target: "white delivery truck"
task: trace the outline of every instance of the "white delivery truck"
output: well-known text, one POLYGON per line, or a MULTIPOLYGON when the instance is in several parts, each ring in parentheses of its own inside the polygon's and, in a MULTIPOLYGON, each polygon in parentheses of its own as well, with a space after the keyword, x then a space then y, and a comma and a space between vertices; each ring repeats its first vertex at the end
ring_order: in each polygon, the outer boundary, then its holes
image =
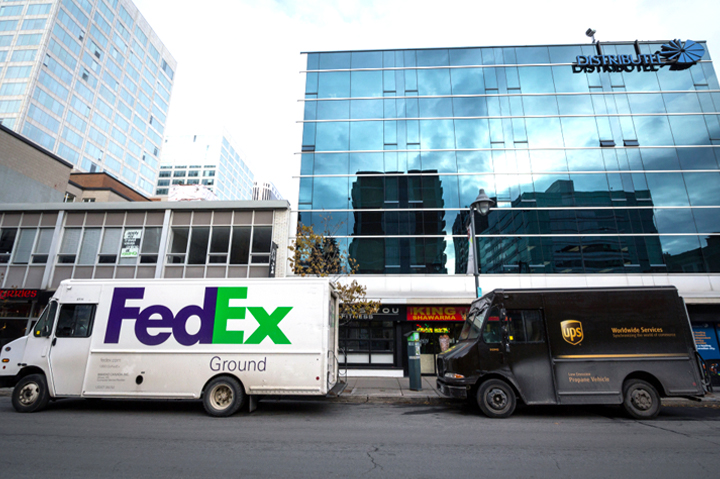
POLYGON ((230 416, 248 400, 253 410, 260 395, 326 395, 336 392, 345 385, 338 379, 338 298, 329 281, 323 279, 161 280, 67 280, 62 282, 30 334, 5 345, 0 353, 0 386, 14 386, 11 403, 18 412, 31 412, 43 409, 50 399, 71 397, 98 398, 202 399, 206 412, 214 416, 230 416))

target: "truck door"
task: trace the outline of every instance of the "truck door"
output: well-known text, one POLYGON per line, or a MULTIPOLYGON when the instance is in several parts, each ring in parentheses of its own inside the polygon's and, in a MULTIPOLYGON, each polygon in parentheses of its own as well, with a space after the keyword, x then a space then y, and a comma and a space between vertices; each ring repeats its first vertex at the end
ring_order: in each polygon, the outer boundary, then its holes
POLYGON ((36 323, 32 333, 28 338, 25 349, 23 362, 29 365, 35 365, 40 367, 45 370, 49 369, 48 355, 51 345, 51 336, 58 307, 58 302, 53 300, 47 306, 36 323))
POLYGON ((507 327, 507 342, 509 349, 507 356, 510 368, 518 383, 519 387, 527 402, 533 404, 553 404, 557 402, 549 350, 541 310, 508 310, 506 323, 507 327))
POLYGON ((483 325, 482 336, 482 342, 478 342, 478 354, 480 366, 483 373, 488 373, 502 371, 509 373, 509 369, 506 354, 502 346, 502 324, 500 318, 500 308, 496 305, 492 306, 483 325))
POLYGON ((89 354, 91 337, 96 308, 95 304, 65 304, 60 307, 55 334, 50 351, 50 366, 56 396, 81 396, 83 382, 89 354))

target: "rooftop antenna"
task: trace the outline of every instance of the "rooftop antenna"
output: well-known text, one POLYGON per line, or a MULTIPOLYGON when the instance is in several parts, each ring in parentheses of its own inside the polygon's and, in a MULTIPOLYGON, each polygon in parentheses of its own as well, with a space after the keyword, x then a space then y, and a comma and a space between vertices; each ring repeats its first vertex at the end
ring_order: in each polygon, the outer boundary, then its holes
POLYGON ((603 55, 602 50, 600 44, 600 42, 596 40, 595 36, 596 30, 592 29, 593 28, 588 28, 585 33, 586 36, 592 38, 592 43, 595 45, 596 49, 598 55, 603 55))
POLYGON ((595 35, 596 32, 597 31, 591 28, 588 28, 585 33, 586 36, 592 38, 592 43, 594 44, 597 42, 594 35, 595 35))

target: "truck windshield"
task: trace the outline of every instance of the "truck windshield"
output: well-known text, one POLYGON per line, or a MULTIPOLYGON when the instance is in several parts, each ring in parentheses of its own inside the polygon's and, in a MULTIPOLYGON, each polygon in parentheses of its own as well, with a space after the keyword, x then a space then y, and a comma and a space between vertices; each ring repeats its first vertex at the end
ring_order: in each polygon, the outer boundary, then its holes
POLYGON ((51 301, 49 305, 45 308, 35 326, 33 335, 36 337, 49 336, 53 326, 54 321, 57 308, 57 301, 51 301))
POLYGON ((482 333, 482 323, 490 303, 487 299, 480 302, 476 309, 471 309, 458 339, 459 340, 475 339, 482 333))

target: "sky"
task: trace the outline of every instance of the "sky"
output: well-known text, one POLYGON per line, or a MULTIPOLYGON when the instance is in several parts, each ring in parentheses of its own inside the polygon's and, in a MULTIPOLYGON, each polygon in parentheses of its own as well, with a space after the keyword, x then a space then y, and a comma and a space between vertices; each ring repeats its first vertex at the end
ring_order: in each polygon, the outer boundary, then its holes
POLYGON ((224 127, 231 135, 257 180, 273 182, 292 206, 296 208, 302 131, 302 102, 304 87, 305 51, 314 51, 590 43, 584 32, 593 27, 599 41, 667 40, 676 39, 707 40, 710 53, 720 55, 720 0, 584 0, 434 0, 203 0, 133 0, 178 63, 170 106, 166 134, 206 133, 224 127))

